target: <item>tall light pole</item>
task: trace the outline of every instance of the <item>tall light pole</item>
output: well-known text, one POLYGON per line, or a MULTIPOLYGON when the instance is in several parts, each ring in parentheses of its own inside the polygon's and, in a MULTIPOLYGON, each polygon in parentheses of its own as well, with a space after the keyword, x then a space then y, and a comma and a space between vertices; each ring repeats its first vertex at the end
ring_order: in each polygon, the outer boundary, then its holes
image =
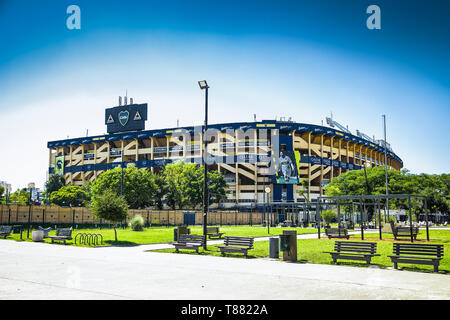
POLYGON ((338 177, 338 180, 342 180, 344 181, 345 195, 347 195, 347 182, 346 178, 338 177))
POLYGON ((123 167, 124 165, 123 160, 124 162, 123 153, 123 149, 122 147, 121 154, 121 195, 123 198, 123 167))
MULTIPOLYGON (((386 197, 388 194, 388 177, 387 158, 387 150, 386 131, 386 116, 384 115, 382 115, 383 119, 384 137, 384 152, 385 158, 384 156, 385 162, 385 179, 386 197)), ((387 215, 389 219, 389 200, 387 196, 386 201, 387 215)))
MULTIPOLYGON (((269 223, 270 218, 267 216, 269 215, 268 210, 266 210, 264 211, 268 213, 267 214, 266 221, 268 230, 268 234, 270 234, 270 221, 269 223)), ((269 195, 271 191, 271 188, 269 187, 265 187, 265 190, 264 190, 267 196, 266 199, 267 197, 267 205, 269 202, 269 195)))
POLYGON ((201 89, 205 91, 205 118, 203 135, 204 145, 203 163, 204 167, 204 174, 203 197, 203 234, 205 239, 204 242, 204 250, 207 250, 207 223, 208 201, 208 190, 207 183, 208 185, 207 176, 207 142, 206 135, 208 123, 208 91, 209 87, 205 79, 197 82, 201 89))

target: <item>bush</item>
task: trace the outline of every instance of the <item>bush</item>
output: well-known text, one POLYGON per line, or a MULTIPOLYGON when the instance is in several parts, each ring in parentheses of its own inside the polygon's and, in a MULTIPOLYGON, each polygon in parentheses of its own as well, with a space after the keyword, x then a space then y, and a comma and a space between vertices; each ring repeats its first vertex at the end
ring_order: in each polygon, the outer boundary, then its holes
POLYGON ((330 209, 326 210, 323 210, 322 212, 322 216, 323 220, 327 223, 328 226, 333 220, 335 220, 337 216, 337 213, 334 211, 330 209))
POLYGON ((134 231, 143 231, 144 227, 144 218, 140 215, 136 215, 129 223, 129 227, 134 231))
POLYGON ((388 221, 391 225, 393 227, 395 227, 397 225, 397 221, 395 217, 395 216, 390 215, 388 221))

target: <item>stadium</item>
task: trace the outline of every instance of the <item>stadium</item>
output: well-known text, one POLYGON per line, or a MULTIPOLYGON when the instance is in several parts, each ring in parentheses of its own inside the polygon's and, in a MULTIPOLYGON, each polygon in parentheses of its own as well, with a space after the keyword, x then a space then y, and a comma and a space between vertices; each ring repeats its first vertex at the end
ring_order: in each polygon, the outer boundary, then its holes
POLYGON ((119 166, 127 167, 131 165, 157 172, 167 164, 179 161, 202 164, 205 158, 209 170, 216 170, 223 174, 228 183, 228 200, 222 205, 226 207, 264 204, 266 201, 295 203, 313 200, 323 193, 324 188, 331 179, 349 170, 359 170, 365 167, 383 166, 387 163, 388 168, 399 170, 403 167, 403 162, 383 140, 377 140, 357 131, 356 136, 331 118, 326 118, 328 126, 299 123, 283 119, 232 123, 210 124, 206 134, 207 148, 205 153, 203 141, 204 127, 198 126, 145 130, 145 122, 147 118, 147 104, 127 104, 125 97, 125 105, 119 100, 119 105, 105 110, 105 121, 108 131, 106 135, 75 138, 48 142, 49 156, 49 174, 55 173, 64 175, 66 184, 80 185, 88 181, 93 181, 103 172, 119 166), (267 197, 265 191, 268 186, 270 191, 267 197))

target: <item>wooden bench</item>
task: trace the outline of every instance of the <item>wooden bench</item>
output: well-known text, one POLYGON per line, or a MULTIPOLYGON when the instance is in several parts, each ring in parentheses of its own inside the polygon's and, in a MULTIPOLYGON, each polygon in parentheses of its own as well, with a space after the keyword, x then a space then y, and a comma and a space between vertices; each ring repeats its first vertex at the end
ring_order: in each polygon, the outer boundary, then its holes
POLYGON ((325 228, 325 232, 326 236, 328 236, 329 239, 334 238, 344 238, 349 239, 349 236, 346 228, 335 228, 329 227, 331 228, 325 228))
POLYGON ((210 238, 208 239, 215 238, 221 239, 223 234, 224 234, 223 232, 219 232, 219 227, 207 227, 207 236, 210 238))
MULTIPOLYGON (((409 227, 395 227, 391 230, 396 241, 398 237, 411 237, 411 228, 409 227)), ((419 228, 417 227, 413 227, 413 239, 416 239, 417 235, 419 232, 419 228)))
POLYGON ((388 256, 393 263, 394 269, 398 269, 398 263, 407 263, 427 265, 434 265, 434 272, 438 272, 438 267, 440 262, 444 254, 444 249, 442 244, 425 244, 403 243, 393 243, 393 255, 388 256))
POLYGON ((224 245, 222 246, 216 246, 221 249, 221 254, 224 256, 225 252, 244 253, 245 257, 247 257, 248 251, 248 250, 253 249, 253 245, 254 239, 253 237, 245 237, 229 236, 225 236, 224 245))
POLYGON ((54 243, 54 241, 63 241, 65 245, 66 244, 66 240, 71 240, 72 238, 71 233, 72 235, 72 227, 68 228, 57 228, 55 236, 49 236, 47 237, 51 238, 51 243, 54 243))
POLYGON ((13 226, 3 225, 1 225, 0 228, 0 237, 4 237, 5 240, 6 238, 6 237, 10 235, 13 228, 13 226))
POLYGON ((176 247, 176 252, 179 252, 179 249, 188 249, 195 250, 198 254, 198 251, 199 247, 203 246, 205 242, 205 236, 203 235, 183 234, 181 234, 177 243, 174 243, 175 249, 176 247))
POLYGON ((336 263, 337 259, 354 260, 359 260, 366 261, 367 264, 370 264, 372 257, 380 255, 376 254, 377 244, 376 242, 368 242, 346 241, 336 241, 334 249, 336 251, 323 253, 330 253, 334 262, 336 263))

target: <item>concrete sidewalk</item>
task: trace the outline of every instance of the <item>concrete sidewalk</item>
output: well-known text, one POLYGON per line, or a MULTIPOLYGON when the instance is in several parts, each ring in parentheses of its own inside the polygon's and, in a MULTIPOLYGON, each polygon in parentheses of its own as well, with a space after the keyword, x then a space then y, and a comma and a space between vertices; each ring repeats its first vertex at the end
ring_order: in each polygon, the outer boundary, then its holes
MULTIPOLYGON (((283 299, 364 299, 370 300, 381 299, 450 299, 450 276, 441 274, 430 274, 379 268, 375 267, 363 268, 333 265, 322 265, 282 262, 269 259, 244 259, 186 254, 176 254, 149 252, 144 250, 167 247, 167 244, 126 247, 112 247, 90 248, 4 240, 0 240, 0 299, 167 299, 171 300, 186 299, 226 300, 247 299, 257 300, 264 299, 272 300, 283 299)), ((301 237, 318 236, 314 234, 301 237)))

